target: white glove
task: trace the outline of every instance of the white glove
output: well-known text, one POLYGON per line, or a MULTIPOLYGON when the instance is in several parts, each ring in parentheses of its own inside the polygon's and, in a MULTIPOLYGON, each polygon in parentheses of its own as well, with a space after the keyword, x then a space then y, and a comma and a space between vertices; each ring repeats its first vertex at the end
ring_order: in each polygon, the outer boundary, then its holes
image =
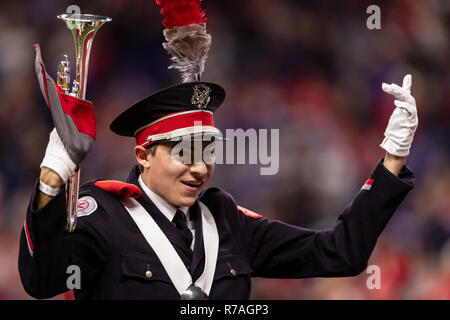
POLYGON ((49 143, 48 143, 45 155, 40 167, 46 167, 53 170, 60 176, 64 183, 71 177, 76 170, 77 166, 71 159, 69 155, 64 147, 60 138, 55 128, 54 128, 50 134, 49 143))
POLYGON ((383 91, 394 96, 396 100, 394 102, 396 107, 391 116, 384 134, 385 137, 380 146, 389 153, 396 156, 408 156, 409 152, 418 123, 416 104, 415 100, 411 93, 412 76, 408 74, 404 77, 402 87, 395 84, 390 84, 382 83, 382 89, 383 91))

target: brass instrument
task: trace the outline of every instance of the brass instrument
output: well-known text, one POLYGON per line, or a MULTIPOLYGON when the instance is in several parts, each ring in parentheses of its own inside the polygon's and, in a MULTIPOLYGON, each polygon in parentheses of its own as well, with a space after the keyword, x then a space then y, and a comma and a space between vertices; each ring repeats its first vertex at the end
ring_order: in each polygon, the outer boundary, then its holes
MULTIPOLYGON (((56 17, 65 21, 72 33, 74 40, 75 48, 76 66, 75 77, 71 92, 69 92, 70 80, 70 74, 69 61, 67 55, 63 55, 63 59, 58 67, 57 78, 57 84, 63 89, 65 93, 80 99, 85 99, 90 51, 92 46, 93 39, 97 31, 104 23, 112 20, 111 18, 103 16, 88 14, 63 14, 56 17)), ((67 219, 66 230, 72 232, 75 228, 77 219, 77 215, 80 175, 79 167, 66 184, 66 195, 67 219)))

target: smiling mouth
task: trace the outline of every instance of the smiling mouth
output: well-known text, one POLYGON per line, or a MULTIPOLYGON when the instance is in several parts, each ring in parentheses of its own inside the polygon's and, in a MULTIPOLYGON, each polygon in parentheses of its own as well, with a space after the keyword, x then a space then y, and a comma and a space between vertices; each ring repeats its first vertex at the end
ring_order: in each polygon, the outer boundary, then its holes
POLYGON ((197 189, 204 183, 200 182, 188 182, 180 181, 184 184, 189 187, 197 189))

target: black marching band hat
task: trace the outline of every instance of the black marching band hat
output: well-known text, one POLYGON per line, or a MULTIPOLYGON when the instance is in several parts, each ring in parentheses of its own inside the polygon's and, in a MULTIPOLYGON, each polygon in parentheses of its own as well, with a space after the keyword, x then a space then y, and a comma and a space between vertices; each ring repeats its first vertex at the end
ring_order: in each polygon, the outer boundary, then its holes
POLYGON ((187 9, 191 11, 187 16, 184 8, 177 10, 172 7, 164 7, 158 0, 157 2, 161 7, 161 13, 165 15, 163 23, 166 28, 163 33, 167 42, 163 42, 163 46, 171 56, 172 63, 168 68, 174 68, 180 71, 183 83, 161 90, 141 100, 123 112, 111 123, 110 128, 114 133, 124 136, 135 137, 137 145, 148 147, 158 142, 177 139, 188 136, 209 140, 222 138, 222 134, 214 125, 213 113, 222 103, 225 97, 225 90, 218 84, 198 81, 204 69, 204 65, 211 43, 211 37, 206 31, 206 18, 199 5, 187 9))

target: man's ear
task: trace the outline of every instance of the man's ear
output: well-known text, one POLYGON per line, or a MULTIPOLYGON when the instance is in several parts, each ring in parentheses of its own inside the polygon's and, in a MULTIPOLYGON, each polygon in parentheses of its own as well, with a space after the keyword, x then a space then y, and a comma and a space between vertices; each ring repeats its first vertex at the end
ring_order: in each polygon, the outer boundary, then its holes
POLYGON ((149 154, 148 150, 143 147, 139 145, 134 149, 137 162, 145 169, 150 167, 149 154))

